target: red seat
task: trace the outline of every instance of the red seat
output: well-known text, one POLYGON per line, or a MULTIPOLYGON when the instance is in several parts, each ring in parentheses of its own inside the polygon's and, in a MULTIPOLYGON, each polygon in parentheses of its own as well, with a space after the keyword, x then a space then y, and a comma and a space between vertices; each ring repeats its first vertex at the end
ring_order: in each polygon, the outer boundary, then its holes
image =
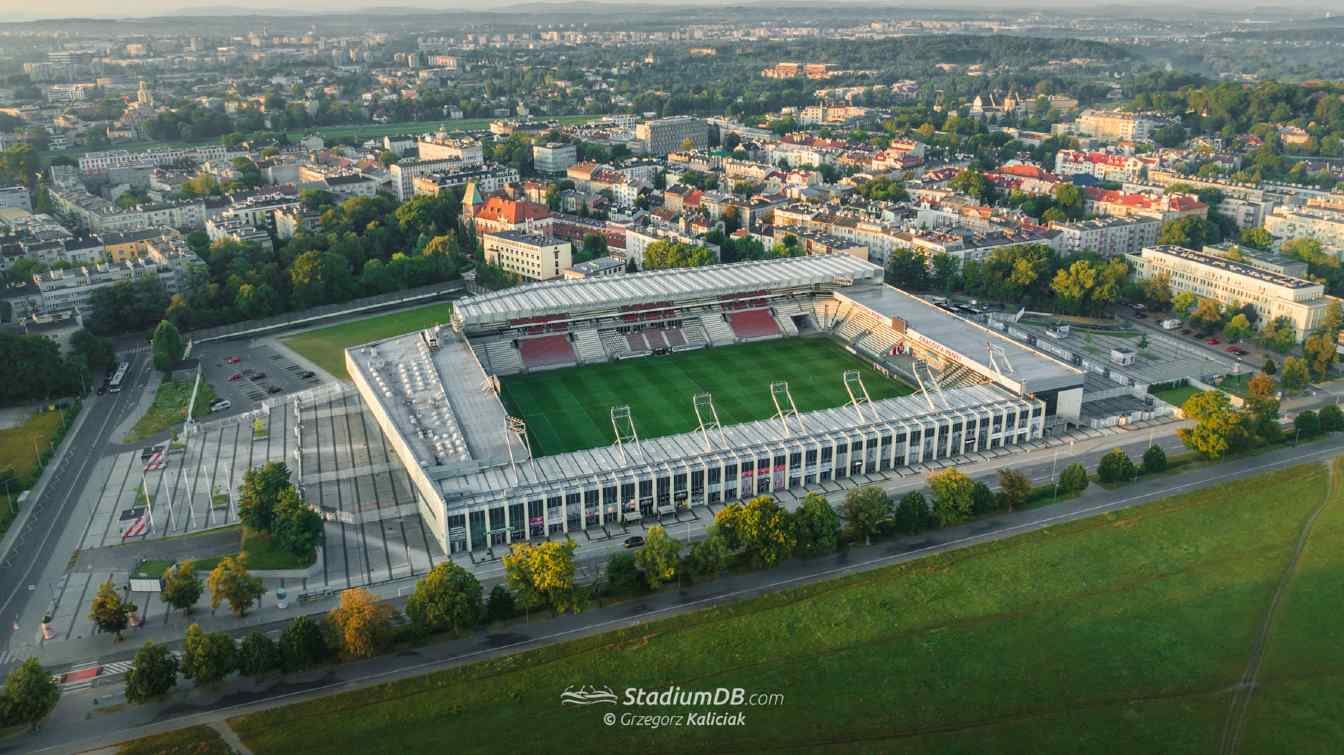
POLYGON ((731 313, 729 317, 729 323, 736 335, 740 338, 752 339, 780 335, 778 324, 768 310, 757 309, 731 313))
POLYGON ((522 339, 519 343, 519 349, 525 365, 530 369, 554 366, 575 364, 577 360, 571 345, 566 335, 554 335, 535 338, 522 339))

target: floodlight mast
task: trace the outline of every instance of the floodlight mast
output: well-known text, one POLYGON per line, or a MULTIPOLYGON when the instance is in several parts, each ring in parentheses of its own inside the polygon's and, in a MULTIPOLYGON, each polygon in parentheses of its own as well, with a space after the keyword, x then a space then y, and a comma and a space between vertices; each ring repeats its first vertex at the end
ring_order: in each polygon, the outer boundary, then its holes
POLYGON ((800 434, 806 431, 805 425, 793 399, 787 382, 775 382, 770 385, 771 398, 776 409, 776 418, 780 421, 784 438, 794 434, 800 434), (790 420, 797 424, 796 430, 790 425, 790 420))
POLYGON ((846 370, 843 374, 843 381, 857 415, 860 421, 869 421, 869 415, 871 408, 871 400, 858 370, 846 370))
POLYGON ((616 440, 616 444, 623 463, 627 463, 632 449, 634 454, 642 457, 643 453, 639 438, 633 422, 631 411, 628 405, 610 407, 610 416, 616 440))
POLYGON ((693 407, 699 422, 699 429, 706 451, 712 451, 717 443, 719 447, 726 448, 728 444, 724 436, 711 393, 705 392, 696 394, 692 397, 693 407))

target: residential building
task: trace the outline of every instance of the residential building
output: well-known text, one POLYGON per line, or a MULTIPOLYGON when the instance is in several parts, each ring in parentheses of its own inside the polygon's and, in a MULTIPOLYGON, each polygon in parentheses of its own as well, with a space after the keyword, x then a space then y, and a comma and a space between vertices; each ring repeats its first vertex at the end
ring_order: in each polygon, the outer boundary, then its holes
POLYGON ((453 160, 462 163, 463 167, 479 166, 484 162, 482 146, 479 141, 469 138, 456 138, 441 133, 431 136, 422 136, 418 142, 418 157, 422 160, 453 160))
POLYGON ((1261 322, 1268 322, 1280 317, 1287 317, 1295 327, 1298 340, 1302 340, 1325 316, 1327 301, 1322 284, 1276 272, 1214 254, 1170 245, 1144 247, 1139 254, 1127 255, 1137 280, 1166 275, 1173 293, 1187 292, 1225 304, 1250 304, 1255 308, 1261 322))
POLYGON ((453 159, 425 160, 413 157, 407 157, 389 167, 389 172, 393 192, 399 201, 404 202, 415 196, 414 183, 414 178, 437 172, 452 171, 466 167, 462 161, 453 159))
POLYGON ((1056 155, 1055 173, 1066 176, 1080 174, 1091 175, 1101 180, 1119 183, 1139 181, 1146 166, 1145 162, 1133 156, 1098 152, 1087 152, 1075 150, 1060 150, 1056 155))
POLYGON ((486 262, 529 280, 540 281, 555 278, 572 265, 572 247, 568 241, 550 239, 542 235, 516 232, 483 233, 481 237, 486 262))
POLYGON ((483 206, 475 213, 474 226, 477 233, 519 232, 541 234, 551 213, 546 205, 525 201, 516 201, 497 195, 489 197, 483 206))
POLYGON ((1157 218, 1132 216, 1099 218, 1065 222, 1051 222, 1049 227, 1060 232, 1057 249, 1064 253, 1074 253, 1090 251, 1106 256, 1136 253, 1145 247, 1156 243, 1163 221, 1157 218))
POLYGON ((1318 241, 1325 247, 1332 250, 1344 250, 1344 211, 1327 208, 1322 206, 1294 208, 1279 206, 1264 218, 1264 228, 1276 237, 1284 240, 1305 237, 1309 237, 1318 241))
POLYGON ((414 195, 427 194, 436 195, 439 191, 464 187, 469 183, 475 183, 478 192, 487 195, 502 191, 504 187, 519 180, 518 171, 512 167, 491 165, 472 168, 438 171, 413 178, 414 195))
POLYGON ((136 280, 148 276, 158 278, 170 294, 178 292, 178 272, 174 266, 159 264, 151 260, 139 259, 125 262, 56 270, 34 276, 34 283, 40 292, 41 302, 41 314, 75 311, 86 319, 93 314, 92 298, 95 291, 124 282, 136 280))
POLYGON ((1153 131, 1162 125, 1163 121, 1151 116, 1116 110, 1107 110, 1087 109, 1080 114, 1073 127, 1077 133, 1099 139, 1111 141, 1136 141, 1149 139, 1153 131))
POLYGON ((213 161, 218 162, 227 160, 227 149, 221 144, 211 144, 192 147, 155 149, 132 153, 125 150, 117 150, 87 153, 79 157, 79 170, 85 174, 101 174, 116 168, 142 168, 165 167, 184 161, 188 161, 199 164, 213 161))

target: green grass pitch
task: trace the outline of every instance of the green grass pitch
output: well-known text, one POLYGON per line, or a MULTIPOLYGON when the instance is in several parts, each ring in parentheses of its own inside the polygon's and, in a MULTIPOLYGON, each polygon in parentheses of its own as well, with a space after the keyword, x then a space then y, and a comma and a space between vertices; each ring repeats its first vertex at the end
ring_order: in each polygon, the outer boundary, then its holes
POLYGON ((841 376, 847 369, 859 369, 872 400, 911 394, 914 388, 881 375, 873 367, 827 338, 789 338, 633 359, 574 368, 502 377, 502 395, 507 412, 526 420, 534 453, 541 456, 609 445, 615 441, 610 419, 610 407, 628 404, 641 439, 692 431, 698 427, 691 397, 700 392, 710 392, 723 427, 766 418, 775 414, 769 388, 772 382, 787 381, 799 412, 837 407, 850 401, 841 376))

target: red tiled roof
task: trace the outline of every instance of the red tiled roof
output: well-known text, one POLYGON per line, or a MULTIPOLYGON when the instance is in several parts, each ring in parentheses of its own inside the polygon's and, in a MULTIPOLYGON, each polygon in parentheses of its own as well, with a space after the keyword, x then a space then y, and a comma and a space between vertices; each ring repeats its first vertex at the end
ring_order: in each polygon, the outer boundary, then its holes
POLYGON ((544 205, 532 202, 511 200, 498 196, 492 196, 477 214, 478 218, 512 224, 517 224, 548 217, 549 209, 544 205))

